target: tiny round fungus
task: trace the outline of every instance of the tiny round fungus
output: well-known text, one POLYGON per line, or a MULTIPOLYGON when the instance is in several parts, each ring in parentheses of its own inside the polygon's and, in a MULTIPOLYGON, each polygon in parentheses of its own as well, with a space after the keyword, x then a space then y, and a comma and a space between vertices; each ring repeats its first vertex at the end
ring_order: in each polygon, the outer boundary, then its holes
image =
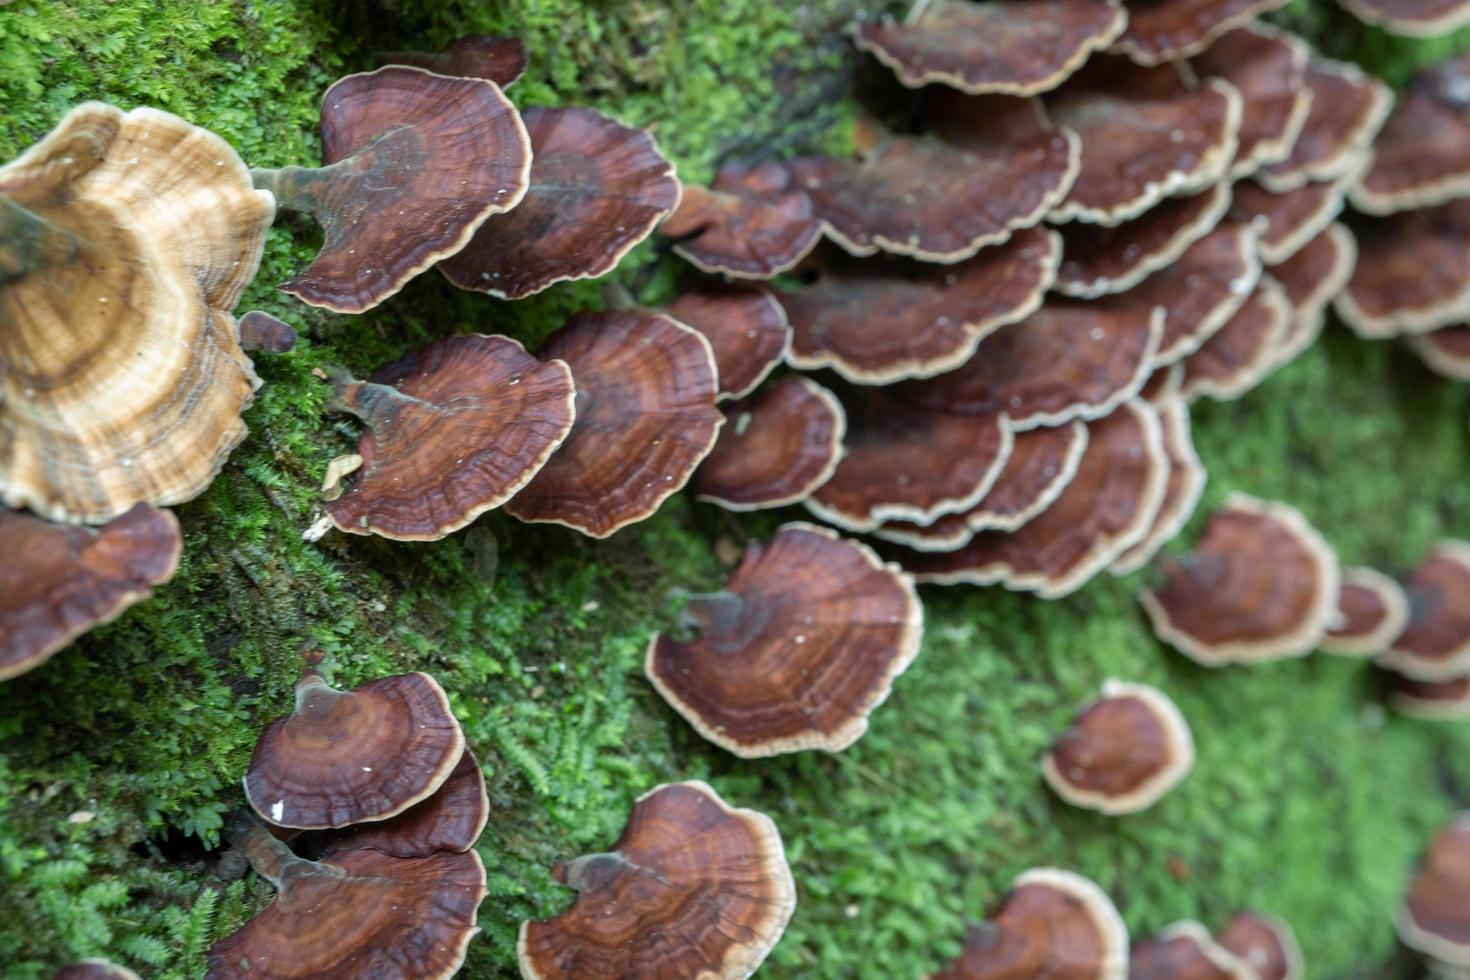
POLYGON ((93 958, 80 961, 63 969, 52 976, 51 980, 141 980, 140 976, 132 970, 104 959, 93 958))
POLYGON ((680 239, 673 247, 674 252, 701 270, 742 279, 769 279, 796 266, 817 244, 823 232, 808 196, 794 185, 784 164, 771 161, 753 164, 730 162, 721 165, 710 188, 685 183, 678 207, 658 226, 661 236, 680 239))
POLYGON ((369 848, 397 857, 427 857, 438 851, 464 852, 474 846, 488 821, 489 805, 484 777, 473 754, 466 748, 442 785, 427 798, 391 818, 351 826, 332 832, 327 838, 324 852, 330 854, 338 851, 369 848))
POLYGON ((1279 351, 1290 333, 1295 312, 1284 288, 1271 275, 1263 275, 1246 301, 1229 321, 1196 351, 1180 362, 1183 369, 1182 394, 1189 402, 1203 396, 1222 401, 1239 398, 1258 384, 1275 368, 1279 351))
POLYGON ((1411 336, 1406 340, 1409 346, 1431 370, 1444 377, 1458 381, 1470 381, 1470 324, 1459 323, 1437 329, 1425 334, 1411 336))
POLYGON ((1309 59, 1304 79, 1306 88, 1312 93, 1309 111, 1290 153, 1284 160, 1259 168, 1257 178, 1267 189, 1277 192, 1290 191, 1310 182, 1336 179, 1354 172, 1364 164, 1373 141, 1393 105, 1393 93, 1384 83, 1365 74, 1355 64, 1314 56, 1309 59))
POLYGON ((1238 912, 1214 936, 1216 942, 1247 965, 1254 973, 1255 980, 1301 980, 1304 974, 1303 957, 1290 925, 1285 920, 1248 910, 1238 912))
MULTIPOLYGON (((1150 399, 1160 418, 1168 472, 1163 499, 1147 531, 1141 539, 1125 551, 1111 564, 1110 569, 1115 575, 1129 574, 1146 566, 1164 545, 1175 538, 1194 513, 1206 482, 1206 472, 1192 441, 1190 410, 1187 403, 1173 384, 1169 384, 1161 393, 1150 399)), ((1180 371, 1175 369, 1169 373, 1176 377, 1180 371)))
POLYGON ((1410 884, 1397 918, 1398 935, 1406 945, 1450 966, 1470 968, 1470 812, 1458 814, 1439 830, 1431 841, 1410 884))
POLYGON ((1249 965, 1213 939, 1203 926, 1193 921, 1180 921, 1166 928, 1153 937, 1134 944, 1129 957, 1129 980, 1261 980, 1249 965))
POLYGON ((1254 20, 1257 16, 1284 6, 1287 0, 1128 0, 1128 21, 1123 32, 1108 50, 1126 55, 1138 64, 1149 66, 1172 62, 1198 54, 1206 49, 1219 37, 1254 20))
POLYGON ((776 365, 784 359, 790 347, 791 331, 784 308, 767 290, 736 283, 706 282, 682 293, 664 309, 667 315, 704 335, 711 345, 719 377, 719 399, 744 397, 751 394, 776 365))
POLYGON ((1378 26, 1389 33, 1407 37, 1420 38, 1439 37, 1453 32, 1470 21, 1470 4, 1463 0, 1339 0, 1342 6, 1366 23, 1378 26))
POLYGON ((239 340, 241 348, 247 352, 283 353, 293 347, 297 339, 296 331, 283 321, 267 313, 258 310, 248 312, 241 317, 238 323, 239 340))
POLYGON ((1389 705, 1401 714, 1423 720, 1444 721, 1470 721, 1470 675, 1442 681, 1419 681, 1391 672, 1387 680, 1389 705))
POLYGON ((1441 681, 1470 675, 1470 543, 1454 540, 1443 540, 1416 567, 1404 585, 1410 608, 1408 624, 1378 661, 1382 665, 1416 680, 1441 681))
POLYGON ((1359 255, 1350 281, 1335 303, 1337 312, 1353 330, 1366 339, 1379 339, 1404 334, 1423 333, 1470 319, 1470 198, 1434 207, 1402 212, 1384 218, 1366 219, 1355 226, 1359 255))
POLYGON ((1270 276, 1280 282, 1293 309, 1291 325, 1277 351, 1274 367, 1279 367, 1305 350, 1316 340, 1324 324, 1327 305, 1341 292, 1353 274, 1357 259, 1357 242, 1345 226, 1335 223, 1306 244, 1290 258, 1270 268, 1270 276))
POLYGON ((1225 33, 1191 61, 1191 68, 1202 77, 1219 77, 1233 84, 1243 99, 1237 149, 1229 176, 1236 179, 1248 176, 1264 165, 1287 159, 1306 120, 1312 97, 1304 78, 1310 48, 1299 38, 1260 22, 1225 33))
POLYGON ((520 78, 529 65, 529 56, 522 39, 513 37, 473 34, 461 37, 451 42, 437 53, 389 52, 381 58, 386 63, 421 68, 439 75, 484 79, 506 88, 520 78))
POLYGON ((1408 599, 1403 588, 1394 580, 1371 567, 1343 568, 1337 603, 1337 615, 1321 644, 1322 650, 1343 655, 1374 656, 1387 650, 1408 624, 1410 612, 1408 599))

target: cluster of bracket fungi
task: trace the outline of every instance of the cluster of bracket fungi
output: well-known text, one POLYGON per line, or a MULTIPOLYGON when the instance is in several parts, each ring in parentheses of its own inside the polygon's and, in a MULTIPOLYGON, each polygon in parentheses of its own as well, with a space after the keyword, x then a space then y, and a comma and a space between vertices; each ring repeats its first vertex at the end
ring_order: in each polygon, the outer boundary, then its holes
MULTIPOLYGON (((406 541, 442 539, 492 509, 601 538, 648 516, 681 487, 732 511, 802 504, 816 517, 876 546, 800 521, 750 544, 722 591, 689 599, 679 630, 651 638, 644 671, 657 692, 707 740, 743 758, 851 746, 920 649, 924 614, 913 583, 999 585, 1056 600, 1100 574, 1141 570, 1191 519, 1206 477, 1189 435, 1192 401, 1238 398, 1315 341, 1330 301, 1362 337, 1406 336, 1433 370, 1470 380, 1470 62, 1426 69, 1397 103, 1384 85, 1253 19, 1282 0, 921 0, 907 20, 858 23, 853 38, 918 93, 902 119, 859 121, 851 157, 725 162, 709 187, 682 186, 649 134, 582 107, 517 109, 503 92, 527 66, 519 41, 478 36, 334 83, 321 105, 322 166, 250 171, 224 140, 164 112, 85 103, 0 174, 0 545, 19 560, 0 563, 0 680, 24 673, 173 576, 182 544, 170 507, 199 495, 247 433, 241 418, 259 384, 249 354, 288 350, 294 330, 266 312, 233 317, 278 207, 310 213, 324 229, 323 247, 281 290, 339 314, 372 309, 434 265, 456 286, 511 300, 607 271, 656 228, 704 276, 666 306, 577 313, 534 354, 504 335, 450 335, 358 379, 332 372, 333 406, 364 423, 357 450, 330 463, 313 540, 334 529, 406 541)), ((244 781, 249 806, 228 834, 278 897, 210 953, 210 976, 452 975, 462 964, 486 881, 473 847, 489 815, 483 779, 440 685, 420 672, 335 691, 311 662, 298 683, 296 712, 264 730, 244 781)), ((1340 569, 1332 548, 1292 507, 1236 495, 1213 515, 1192 554, 1167 560, 1141 601, 1160 638, 1209 667, 1328 652, 1376 658, 1399 711, 1428 718, 1470 718, 1470 543, 1441 542, 1401 584, 1374 569, 1340 569)), ((613 850, 556 866, 579 900, 562 916, 523 925, 518 953, 524 977, 749 976, 775 944, 795 908, 796 889, 773 821, 687 781, 640 796, 613 850)), ((1074 872, 1041 867, 1025 873, 942 978, 1017 976, 1292 978, 1301 960, 1285 922, 1243 911, 1214 934, 1187 920, 1133 945, 1109 896, 1074 872)), ((1044 755, 1041 776, 1065 802, 1118 816, 1150 807, 1189 773, 1195 753, 1188 722, 1162 690, 1110 679, 1044 755)), ((1448 966, 1470 969, 1470 831, 1462 817, 1436 837, 1398 920, 1404 941, 1448 966)), ((1414 35, 1455 24, 1470 5, 1416 0, 1343 0, 1365 19, 1414 35)), ((97 961, 61 976, 130 976, 97 961)))

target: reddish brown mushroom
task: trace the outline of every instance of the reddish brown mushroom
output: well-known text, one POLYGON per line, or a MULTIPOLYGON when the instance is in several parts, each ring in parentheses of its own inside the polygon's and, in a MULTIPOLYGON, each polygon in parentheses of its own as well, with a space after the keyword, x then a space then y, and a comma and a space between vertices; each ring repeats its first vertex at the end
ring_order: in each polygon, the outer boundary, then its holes
POLYGON ((523 922, 517 949, 522 976, 530 980, 609 980, 642 974, 727 980, 752 974, 780 938, 796 904, 795 888, 776 825, 765 815, 752 810, 731 808, 706 783, 691 781, 660 786, 638 798, 623 833, 610 852, 583 856, 552 868, 557 880, 579 892, 575 905, 554 919, 523 922))
POLYGON ((1410 608, 1409 622, 1387 651, 1378 658, 1379 664, 1416 680, 1443 681, 1470 675, 1470 543, 1454 540, 1443 540, 1416 567, 1404 585, 1410 608))
POLYGON ((1359 335, 1371 339, 1426 332, 1470 319, 1470 199, 1361 222, 1357 227, 1358 259, 1347 289, 1336 298, 1338 315, 1359 335))
POLYGON ((1428 333, 1407 338, 1408 345, 1430 369, 1444 377, 1458 381, 1470 381, 1470 325, 1459 323, 1437 329, 1428 333))
POLYGON ((952 965, 932 976, 930 980, 1001 980, 1005 978, 1059 977, 1069 980, 1123 980, 1127 973, 1128 937, 1126 927, 1109 897, 1094 882, 1073 872, 1050 868, 1033 868, 1018 876, 1000 908, 985 922, 969 929, 962 954, 952 965))
POLYGON ((1310 49, 1300 38, 1258 22, 1223 34, 1210 47, 1192 59, 1191 66, 1201 76, 1222 78, 1234 85, 1243 100, 1237 150, 1229 173, 1234 179, 1247 176, 1264 165, 1284 160, 1290 153, 1305 122, 1312 97, 1305 85, 1305 71, 1310 49))
POLYGON ((1117 0, 929 0, 914 5, 907 20, 901 23, 888 19, 858 24, 854 32, 857 47, 870 52, 893 71, 903 84, 913 89, 938 82, 970 94, 996 93, 1025 96, 1052 89, 1085 62, 1091 53, 1110 44, 1123 29, 1128 16, 1117 0))
POLYGON ((900 259, 859 261, 834 258, 825 262, 812 285, 776 294, 789 318, 794 337, 786 360, 802 370, 830 368, 857 384, 887 384, 904 379, 930 377, 971 361, 980 342, 1000 328, 1033 314, 1052 282, 1060 256, 1060 241, 1053 232, 1030 228, 964 262, 946 267, 900 259))
POLYGON ((1361 166, 1378 131, 1392 107, 1393 97, 1387 86, 1350 63, 1315 56, 1309 59, 1304 79, 1306 87, 1312 94, 1310 110, 1290 153, 1285 159, 1261 168, 1256 177, 1268 190, 1279 192, 1292 190, 1310 182, 1336 179, 1349 174, 1361 166))
POLYGON ((1256 386, 1277 364, 1277 357, 1291 330, 1295 312, 1284 288, 1271 275, 1264 275, 1246 301, 1231 319, 1196 351, 1181 362, 1184 373, 1181 391, 1187 401, 1202 397, 1223 400, 1237 399, 1256 386))
POLYGON ((1192 441, 1190 413, 1179 386, 1182 372, 1177 368, 1170 371, 1170 382, 1150 400, 1159 415, 1168 470, 1163 498, 1144 536, 1115 559, 1109 569, 1116 575, 1129 574, 1142 568, 1151 561, 1163 545, 1174 539, 1192 516, 1205 486, 1206 472, 1192 441))
POLYGON ((1458 814, 1437 832, 1424 855, 1406 894, 1397 919, 1398 934, 1404 943, 1446 965, 1462 968, 1470 967, 1470 812, 1458 814))
POLYGON ((1255 980, 1301 980, 1304 973, 1303 958, 1291 927, 1285 920, 1245 910, 1236 913, 1223 928, 1217 931, 1214 937, 1217 943, 1246 964, 1254 973, 1255 980))
POLYGON ((802 501, 831 478, 844 452, 843 443, 847 418, 841 403, 828 391, 805 377, 789 375, 761 388, 754 397, 730 404, 726 411, 726 422, 714 447, 696 472, 693 483, 697 497, 736 511, 772 508, 802 501))
POLYGON ((1373 143, 1371 165, 1352 191, 1352 201, 1357 210, 1381 216, 1407 209, 1437 205, 1470 194, 1470 121, 1463 89, 1470 80, 1464 58, 1457 58, 1417 76, 1411 90, 1400 97, 1373 143))
POLYGON ((1221 36, 1248 23, 1260 15, 1285 5, 1288 0, 1130 0, 1128 22, 1123 32, 1109 50, 1126 55, 1138 64, 1149 66, 1172 62, 1201 53, 1221 36))
POLYGON ((531 143, 518 113, 496 84, 480 79, 443 76, 412 67, 391 66, 339 79, 324 94, 320 121, 323 167, 313 169, 297 167, 251 172, 257 187, 272 191, 281 207, 309 212, 323 227, 324 242, 312 264, 279 287, 305 302, 341 313, 360 313, 394 295, 414 276, 463 248, 486 218, 516 206, 526 191, 531 163, 531 143))
POLYGON ((324 850, 328 854, 345 850, 369 848, 397 857, 425 857, 439 851, 463 852, 470 850, 481 835, 489 816, 489 804, 483 775, 473 754, 466 748, 442 785, 427 798, 391 818, 351 826, 329 834, 324 850))
POLYGON ((1318 336, 1324 323, 1326 306, 1351 279, 1357 258, 1357 244, 1352 234, 1342 224, 1335 224, 1306 244, 1288 260, 1271 267, 1270 276, 1280 282, 1293 309, 1292 323, 1278 350, 1274 364, 1278 367, 1307 348, 1318 336))
POLYGON ((282 353, 292 348, 297 340, 296 331, 286 323, 271 315, 259 310, 247 312, 237 322, 241 349, 248 352, 282 353))
POLYGON ((1274 265, 1284 261, 1328 227, 1342 210, 1348 181, 1339 177, 1339 180, 1310 183, 1294 190, 1278 193, 1272 192, 1253 181, 1244 181, 1235 185, 1232 217, 1243 223, 1255 223, 1260 232, 1256 247, 1263 262, 1274 265))
POLYGON ((346 692, 331 688, 314 668, 308 667, 297 684, 295 712, 268 725, 259 738, 243 783, 250 807, 274 825, 299 829, 328 829, 397 816, 437 792, 460 761, 466 745, 443 690, 431 676, 420 672, 383 677, 346 692))
POLYGON ((1214 513, 1190 556, 1165 563, 1166 580, 1160 587, 1146 590, 1139 596, 1158 636, 1191 658, 1206 666, 1263 661, 1308 654, 1317 646, 1335 616, 1339 581, 1338 565, 1332 548, 1298 511, 1284 504, 1267 502, 1236 493, 1214 513))
POLYGON ((610 271, 679 204, 680 184, 648 131, 630 127, 588 108, 572 106, 554 108, 530 107, 522 112, 533 153, 529 185, 519 204, 506 214, 493 216, 481 224, 468 244, 438 266, 454 285, 506 299, 521 299, 563 281, 600 277, 610 271))
POLYGON ((1337 602, 1337 614, 1320 647, 1325 651, 1344 655, 1373 656, 1386 651, 1408 624, 1410 612, 1408 600, 1403 588, 1394 580, 1371 567, 1343 568, 1337 602))
POLYGON ((1174 702, 1160 690, 1146 685, 1125 683, 1110 679, 1104 683, 1101 696, 1082 708, 1070 727, 1054 740, 1042 760, 1042 775, 1053 791, 1070 804, 1110 815, 1128 814, 1147 809, 1180 783, 1194 766, 1194 743, 1189 727, 1174 702))
POLYGON ((1388 673, 1388 703, 1399 713, 1422 720, 1445 721, 1470 721, 1470 676, 1440 681, 1423 681, 1411 679, 1395 673, 1388 673))
POLYGON ((784 308, 765 290, 738 284, 707 282, 680 294, 664 311, 672 318, 704 335, 711 345, 719 380, 718 399, 743 398, 751 393, 790 350, 791 332, 784 308))
POLYGON ((756 758, 810 749, 837 752, 851 745, 866 731, 870 713, 887 698, 894 681, 918 655, 924 617, 910 578, 893 565, 884 563, 866 546, 809 524, 783 524, 768 543, 748 542, 741 563, 720 592, 692 598, 683 615, 696 631, 690 640, 655 634, 648 649, 644 672, 663 698, 705 738, 740 757, 756 758))
POLYGON ((90 958, 79 962, 63 969, 52 976, 51 980, 141 980, 140 976, 132 970, 104 959, 90 958))
POLYGON ((1392 34, 1418 38, 1436 37, 1451 33, 1470 21, 1470 4, 1462 0, 1339 0, 1342 6, 1366 23, 1375 25, 1392 34))
POLYGON ((713 406, 719 383, 710 344, 701 334, 666 317, 628 312, 588 312, 575 315, 547 339, 541 352, 545 358, 561 358, 570 365, 577 392, 576 424, 559 450, 525 487, 505 505, 508 513, 522 521, 564 524, 599 539, 651 515, 665 499, 681 488, 714 444, 725 417, 713 406))
MULTIPOLYGON (((341 491, 329 481, 324 509, 335 527, 354 534, 375 534, 397 540, 436 540, 472 522, 479 515, 508 501, 538 473, 574 427, 573 376, 565 362, 533 358, 517 341, 505 337, 471 334, 447 337, 374 372, 366 383, 338 375, 333 406, 357 416, 366 426, 355 451, 361 462, 351 486, 341 491)), ((333 476, 347 475, 340 465, 333 476)))
POLYGON ((522 39, 513 37, 473 34, 461 37, 451 42, 437 53, 389 52, 381 58, 386 63, 417 67, 442 75, 484 79, 493 82, 503 88, 508 87, 521 77, 529 63, 529 56, 522 39))
POLYGON ((1180 921, 1166 928, 1153 937, 1133 944, 1129 961, 1129 980, 1261 980, 1248 965, 1214 940, 1203 926, 1194 921, 1180 921))
POLYGON ((81 635, 112 620, 151 594, 152 588, 173 578, 181 552, 180 528, 172 513, 140 503, 102 527, 51 523, 27 512, 0 507, 0 552, 7 556, 0 564, 0 682, 36 668, 81 635))
POLYGON ((782 164, 771 162, 753 164, 732 162, 720 166, 711 188, 685 184, 678 208, 659 225, 660 235, 681 239, 672 250, 703 271, 745 279, 768 279, 795 266, 819 242, 822 230, 806 194, 792 185, 790 174, 782 164))

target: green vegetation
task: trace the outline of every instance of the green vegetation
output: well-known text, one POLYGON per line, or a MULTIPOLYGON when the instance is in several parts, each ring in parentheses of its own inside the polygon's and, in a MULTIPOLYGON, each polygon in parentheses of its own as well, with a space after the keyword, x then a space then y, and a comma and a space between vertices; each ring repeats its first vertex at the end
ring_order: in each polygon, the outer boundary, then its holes
MULTIPOLYGON (((270 898, 259 880, 223 881, 213 851, 259 727, 287 709, 303 643, 319 645, 339 683, 420 667, 441 678, 486 769, 494 815, 480 846, 491 880, 466 976, 512 976, 518 922, 558 911, 570 898, 547 874, 553 860, 605 846, 617 834, 633 797, 663 780, 709 778, 729 800, 765 810, 782 826, 800 887, 800 909, 763 975, 806 978, 915 977, 957 952, 964 922, 981 916, 1017 872, 1036 863, 1069 866, 1098 879, 1139 935, 1186 916, 1213 923, 1246 902, 1293 920, 1316 977, 1368 976, 1392 955, 1389 911, 1427 831, 1470 797, 1470 732, 1385 716, 1366 667, 1327 657, 1221 673, 1198 669, 1154 642, 1132 599, 1140 579, 1101 579, 1068 600, 1048 603, 994 589, 926 590, 926 647, 858 745, 844 754, 741 763, 702 743, 640 676, 647 636, 673 618, 672 587, 713 588, 724 575, 712 544, 761 534, 804 513, 737 517, 677 496, 653 519, 602 542, 492 514, 453 539, 421 546, 333 535, 316 545, 301 541, 324 464, 353 444, 354 424, 323 409, 328 388, 311 371, 335 363, 362 372, 429 338, 458 331, 505 332, 534 344, 571 311, 600 305, 600 283, 564 285, 516 305, 458 292, 430 273, 374 314, 352 319, 309 311, 271 288, 310 257, 313 229, 291 217, 272 232, 261 276, 241 308, 266 308, 302 329, 297 350, 258 361, 265 384, 247 418, 253 434, 207 494, 179 510, 187 538, 182 571, 158 596, 29 675, 0 687, 0 975, 36 978, 77 957, 108 954, 152 977, 198 977, 204 950, 270 898), (1035 762, 1051 736, 1106 676, 1145 680, 1168 688, 1195 726, 1198 770, 1155 810, 1119 821, 1070 810, 1044 791, 1035 762)), ((84 98, 160 106, 222 133, 255 166, 315 161, 316 101, 333 78, 372 65, 375 49, 432 49, 467 29, 526 36, 534 67, 510 92, 519 104, 579 102, 652 127, 687 179, 703 179, 723 156, 817 148, 841 135, 853 73, 867 70, 836 30, 862 5, 856 0, 771 4, 753 0, 448 2, 289 0, 0 0, 0 160, 13 156, 84 98)), ((1361 344, 1335 325, 1311 352, 1239 403, 1199 408, 1196 438, 1212 475, 1205 508, 1234 488, 1294 502, 1330 536, 1346 561, 1402 570, 1439 534, 1467 532, 1466 389, 1434 379, 1397 346, 1361 344)), ((1417 45, 1361 30, 1324 0, 1302 1, 1282 16, 1396 82, 1446 44, 1417 45)), ((614 277, 645 302, 667 299, 682 269, 650 243, 633 252, 614 277)))

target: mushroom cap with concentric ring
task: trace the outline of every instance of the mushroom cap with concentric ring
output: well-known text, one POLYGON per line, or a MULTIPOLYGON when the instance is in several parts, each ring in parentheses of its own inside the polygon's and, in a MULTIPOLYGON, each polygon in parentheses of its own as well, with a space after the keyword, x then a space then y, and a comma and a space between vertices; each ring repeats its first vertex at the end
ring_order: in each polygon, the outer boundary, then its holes
POLYGON ((1470 542, 1448 539, 1438 543, 1426 557, 1420 561, 1404 584, 1410 611, 1407 625, 1377 661, 1381 665, 1417 680, 1440 681, 1470 675, 1470 542))
POLYGON ((1300 980, 1304 973, 1303 957, 1290 925, 1285 920, 1248 910, 1235 913, 1226 925, 1215 933, 1216 942, 1243 961, 1254 971, 1258 980, 1300 980))
POLYGON ((1410 606, 1403 588, 1393 579, 1374 569, 1366 567, 1343 568, 1339 590, 1336 622, 1329 629, 1321 644, 1323 651, 1347 655, 1372 656, 1385 652, 1400 635, 1409 622, 1410 606))
POLYGON ((1470 812, 1462 812, 1439 830, 1431 841, 1409 886, 1397 918, 1398 934, 1405 944, 1443 963, 1460 968, 1470 967, 1470 812))

